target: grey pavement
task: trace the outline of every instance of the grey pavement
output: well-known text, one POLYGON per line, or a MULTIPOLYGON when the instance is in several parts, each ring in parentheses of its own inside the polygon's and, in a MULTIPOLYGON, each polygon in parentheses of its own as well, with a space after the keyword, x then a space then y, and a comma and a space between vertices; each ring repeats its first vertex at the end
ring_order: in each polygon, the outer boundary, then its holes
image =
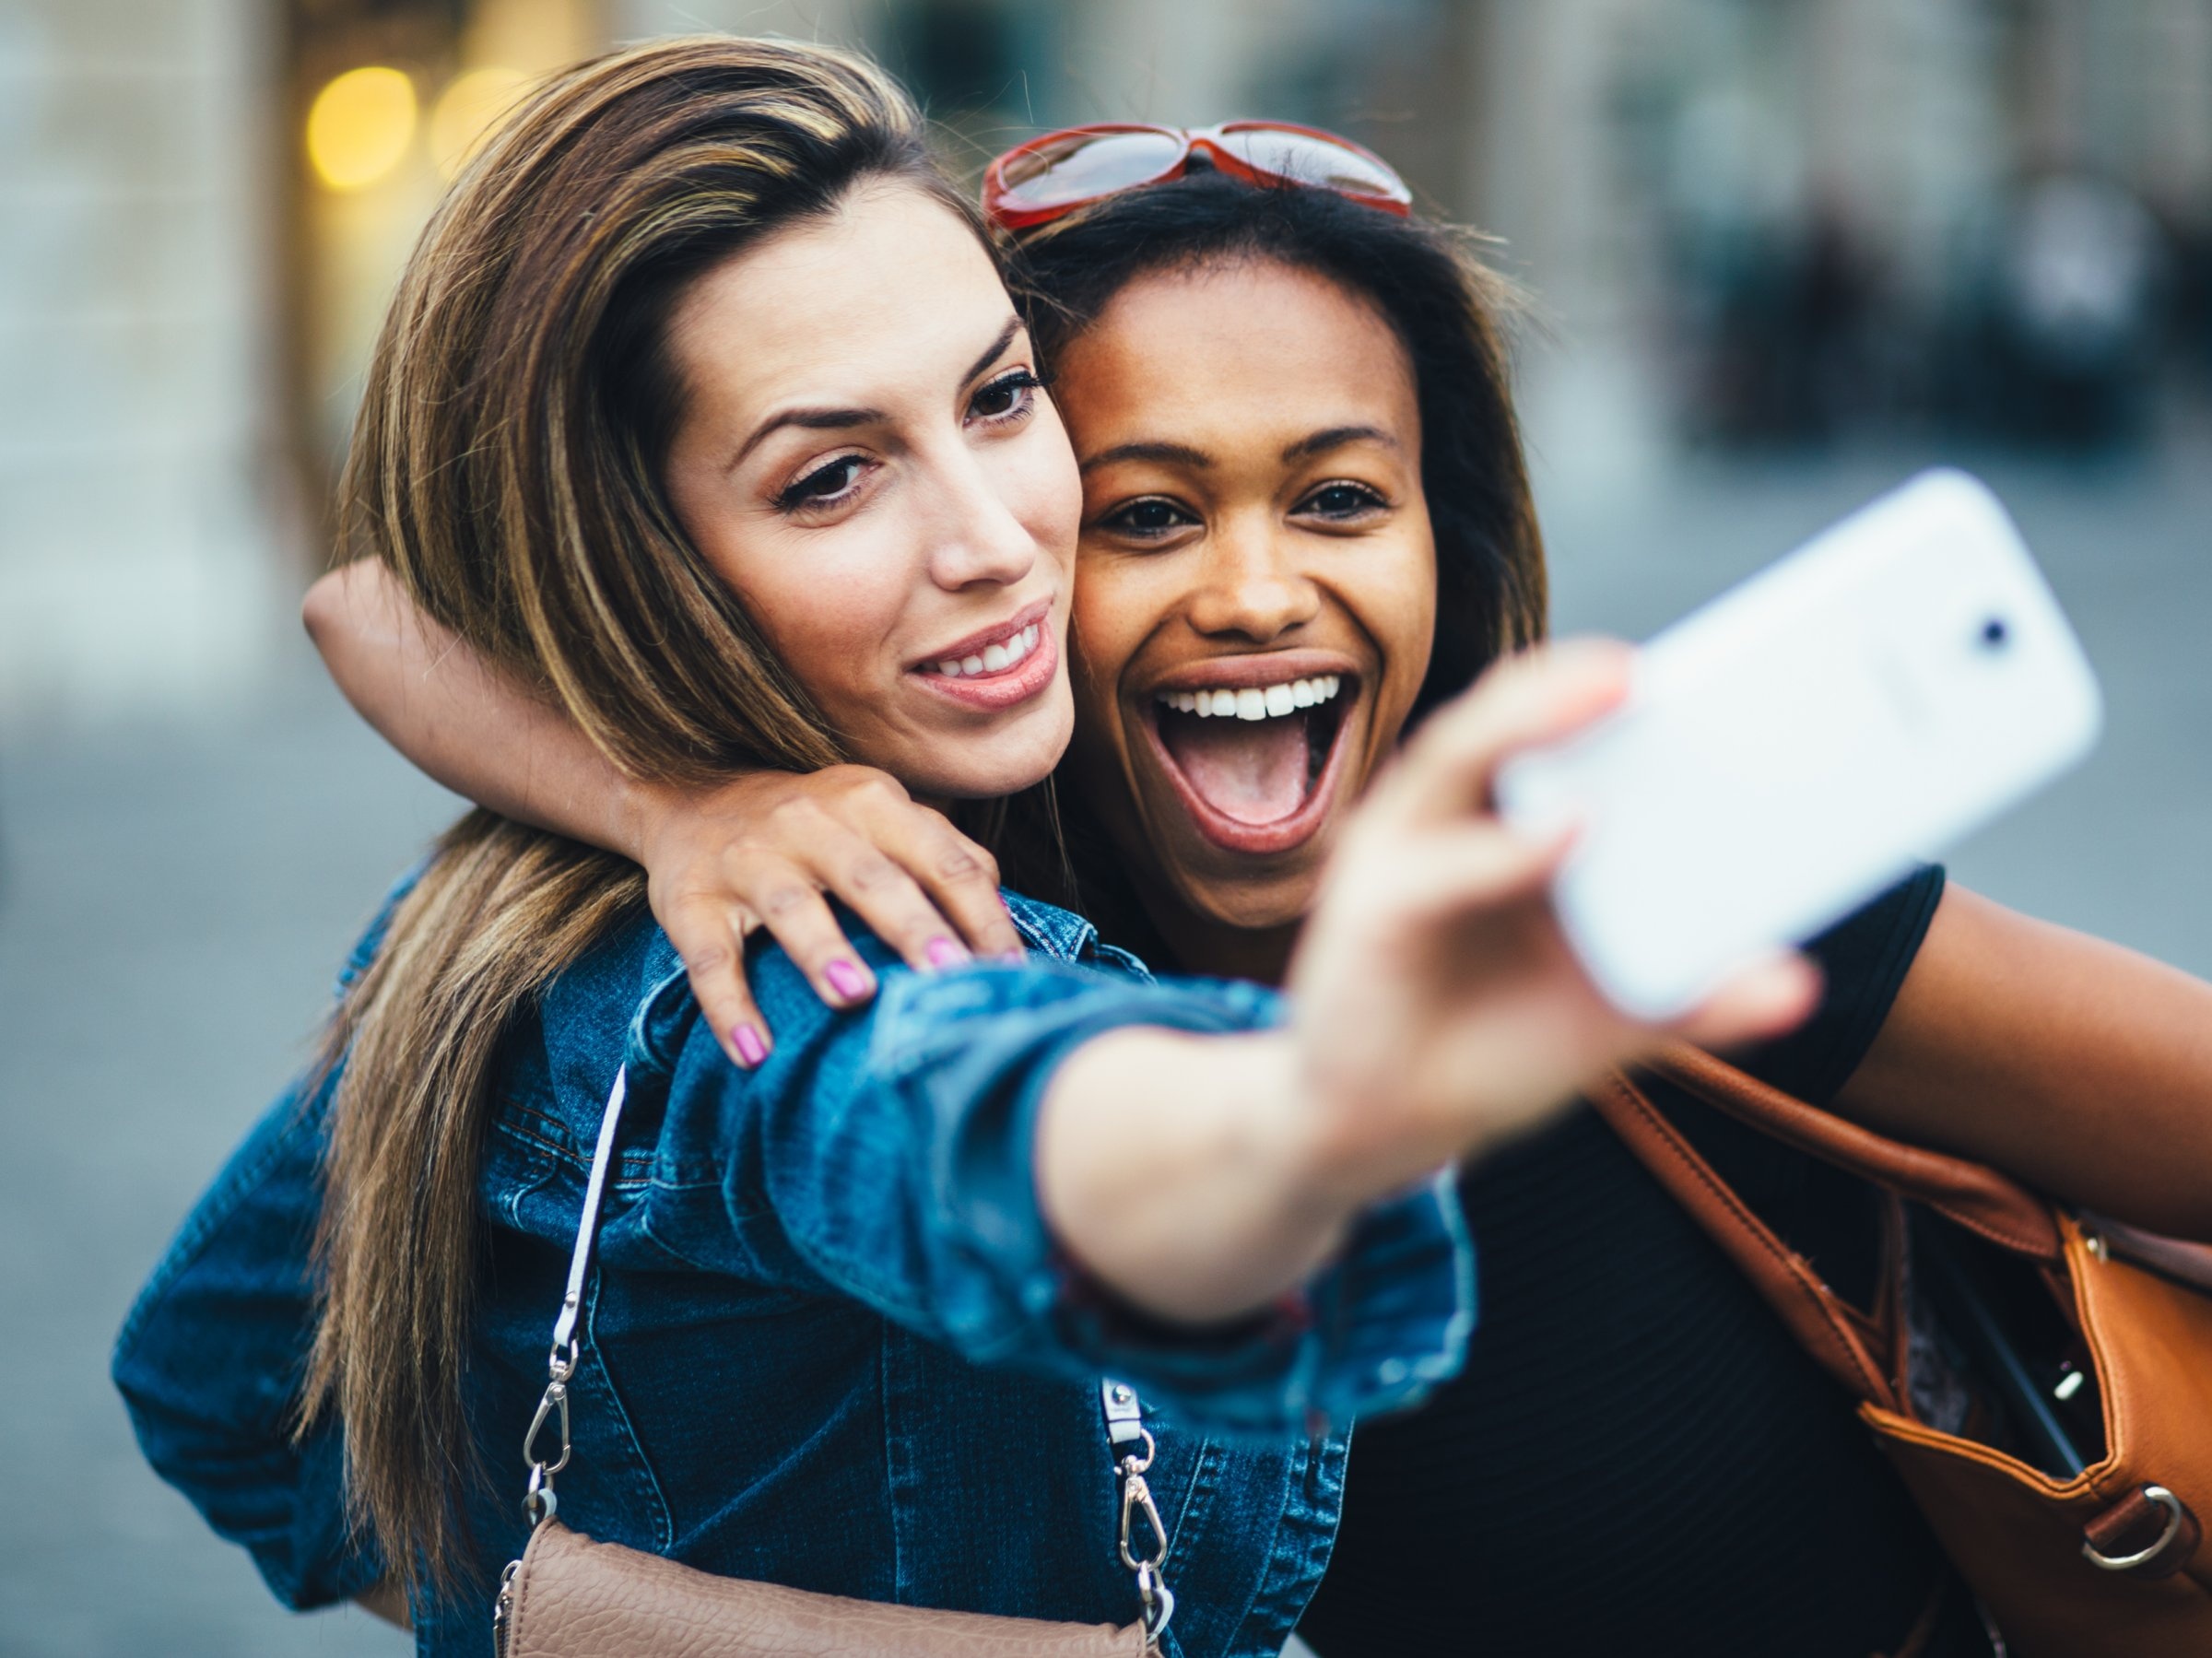
MULTIPOLYGON (((0 753, 0 1655, 397 1653, 405 1640, 355 1612, 297 1620, 275 1607, 240 1552, 218 1542, 139 1460, 104 1373, 108 1346, 135 1290, 193 1197, 303 1052, 338 957, 382 888, 453 807, 360 729, 298 649, 250 712, 227 720, 18 742, 0 753)), ((2091 472, 1994 463, 1985 469, 2014 505, 2106 678, 2112 722, 2102 751, 2087 768, 1954 858, 1958 875, 1999 898, 2212 972, 2212 888, 2198 865, 2212 833, 2212 679, 2200 641, 2212 615, 2212 471, 2202 454, 2091 472)), ((1670 467, 1665 487, 1546 483, 1560 626, 1643 634, 1904 474, 1915 458, 1900 454, 1840 464, 1670 467)))

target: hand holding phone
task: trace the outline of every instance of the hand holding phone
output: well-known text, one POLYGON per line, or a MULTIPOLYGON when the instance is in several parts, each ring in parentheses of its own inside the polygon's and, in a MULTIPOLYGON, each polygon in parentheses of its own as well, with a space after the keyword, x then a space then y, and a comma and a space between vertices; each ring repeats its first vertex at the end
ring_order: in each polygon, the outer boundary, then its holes
POLYGON ((1554 884, 1560 926, 1596 984, 1621 1010, 1655 1022, 1676 1017, 1750 960, 1816 934, 2087 756, 2101 729, 2101 700, 2086 657, 2009 517, 1987 488, 1961 472, 1924 473, 1657 636, 1641 652, 1628 705, 1565 743, 1515 756, 1498 775, 1499 807, 1514 828, 1540 836, 1574 823, 1583 832, 1554 884))

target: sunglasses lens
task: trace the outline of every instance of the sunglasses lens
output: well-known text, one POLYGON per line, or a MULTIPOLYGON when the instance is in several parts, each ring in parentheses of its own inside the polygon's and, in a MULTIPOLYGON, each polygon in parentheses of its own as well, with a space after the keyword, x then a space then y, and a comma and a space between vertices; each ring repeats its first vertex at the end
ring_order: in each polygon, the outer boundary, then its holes
POLYGON ((1153 180, 1172 166, 1183 153, 1182 141, 1171 134, 1148 131, 1070 134, 1014 158, 1002 169, 999 205, 1018 210, 1045 208, 1090 200, 1153 180))
POLYGON ((1221 148, 1258 171, 1301 183, 1404 205, 1411 203, 1410 190, 1394 171, 1378 160, 1343 144, 1318 135, 1262 125, 1230 127, 1215 140, 1221 148))

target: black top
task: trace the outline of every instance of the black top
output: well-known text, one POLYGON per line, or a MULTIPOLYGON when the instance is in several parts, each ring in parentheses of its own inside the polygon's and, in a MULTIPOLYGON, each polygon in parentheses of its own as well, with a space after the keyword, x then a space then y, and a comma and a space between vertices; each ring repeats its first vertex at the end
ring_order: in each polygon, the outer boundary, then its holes
MULTIPOLYGON (((1359 1425, 1335 1552, 1300 1632, 1324 1658, 1583 1657, 1858 1658, 1895 1650, 1947 1568, 1932 1536, 1838 1385, 1802 1349, 1735 1267, 1587 1109, 1464 1177, 1462 1190, 1477 1244, 1480 1321, 1465 1371, 1417 1413, 1359 1425)), ((1944 876, 1927 868, 1813 945, 1828 980, 1823 1006, 1805 1029, 1740 1062, 1770 1081, 1815 1102, 1833 1097, 1873 1041, 1934 915, 1944 876)), ((1665 1102, 1717 1168, 1844 1293, 1871 1281, 1874 1204, 1867 1187, 1673 1094, 1665 1102)), ((1962 1616, 1930 1656, 1987 1652, 1962 1616)))

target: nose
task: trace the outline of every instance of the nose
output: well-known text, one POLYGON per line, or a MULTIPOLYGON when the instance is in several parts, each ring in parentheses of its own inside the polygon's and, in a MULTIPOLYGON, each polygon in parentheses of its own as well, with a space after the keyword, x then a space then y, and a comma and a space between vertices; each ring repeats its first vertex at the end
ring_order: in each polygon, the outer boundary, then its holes
POLYGON ((1258 643, 1267 643, 1313 620, 1320 608, 1320 593, 1267 523, 1244 526, 1222 525, 1210 538, 1203 555, 1199 583, 1187 601, 1186 615, 1191 626, 1201 634, 1236 636, 1258 643))
POLYGON ((928 563, 931 580, 948 592, 973 586, 1013 585, 1028 576, 1040 554, 1036 539, 995 486, 992 475, 970 453, 950 456, 943 470, 938 502, 931 516, 928 563))

